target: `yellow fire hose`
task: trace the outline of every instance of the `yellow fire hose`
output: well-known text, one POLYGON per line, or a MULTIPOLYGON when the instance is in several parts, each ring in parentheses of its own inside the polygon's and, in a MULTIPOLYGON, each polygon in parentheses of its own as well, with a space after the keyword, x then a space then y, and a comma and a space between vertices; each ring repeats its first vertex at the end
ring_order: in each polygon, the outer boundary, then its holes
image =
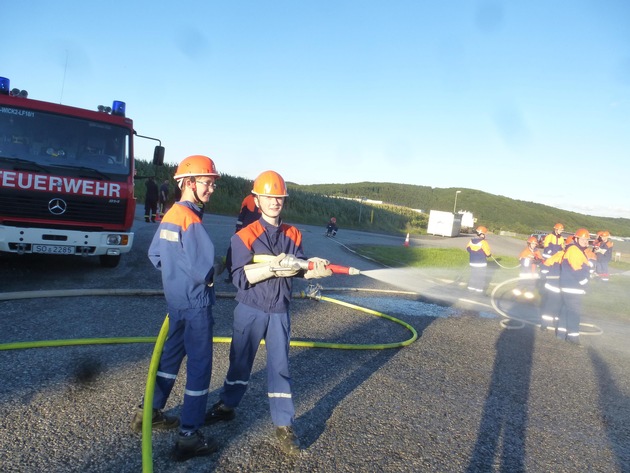
MULTIPOLYGON (((156 342, 148 371, 144 399, 142 437, 142 453, 143 473, 153 473, 152 448, 152 406, 156 374, 163 347, 168 333, 169 323, 168 313, 157 337, 132 337, 75 339, 4 343, 0 345, 0 351, 7 350, 49 347, 107 344, 146 343, 156 342)), ((378 350, 404 347, 414 342, 418 336, 417 331, 409 324, 401 320, 383 313, 328 297, 301 292, 293 294, 293 297, 314 299, 334 303, 386 319, 401 325, 411 332, 412 336, 408 339, 401 342, 378 344, 348 344, 299 340, 290 340, 290 346, 297 347, 363 350, 378 350)), ((90 290, 40 291, 27 291, 11 293, 0 293, 0 301, 48 297, 76 297, 98 295, 128 296, 147 295, 162 295, 163 291, 134 289, 128 290, 107 290, 94 289, 90 290)), ((213 343, 231 343, 231 337, 213 337, 213 343)), ((217 293, 217 297, 233 298, 236 293, 217 293)), ((383 291, 390 293, 394 291, 383 291)))
POLYGON ((152 409, 156 376, 160 359, 164 344, 168 334, 169 326, 169 317, 168 313, 163 323, 156 341, 148 372, 145 390, 143 408, 142 433, 142 456, 143 472, 150 473, 153 471, 152 449, 152 425, 153 409, 152 409))

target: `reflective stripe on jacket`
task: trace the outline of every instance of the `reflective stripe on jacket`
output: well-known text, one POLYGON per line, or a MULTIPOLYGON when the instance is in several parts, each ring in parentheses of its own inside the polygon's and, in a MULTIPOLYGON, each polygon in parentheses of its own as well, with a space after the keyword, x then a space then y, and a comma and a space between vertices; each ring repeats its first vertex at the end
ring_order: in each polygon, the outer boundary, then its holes
POLYGON ((561 264, 560 279, 560 287, 563 292, 577 294, 585 294, 584 286, 588 283, 590 275, 590 265, 583 249, 576 244, 572 244, 567 247, 564 253, 564 257, 561 264))
POLYGON ((185 201, 175 203, 162 219, 148 251, 149 258, 156 268, 161 270, 165 297, 169 306, 179 309, 207 307, 215 303, 214 288, 207 285, 212 282, 214 271, 213 267, 215 255, 214 246, 209 235, 203 226, 202 219, 203 212, 194 203, 185 201))

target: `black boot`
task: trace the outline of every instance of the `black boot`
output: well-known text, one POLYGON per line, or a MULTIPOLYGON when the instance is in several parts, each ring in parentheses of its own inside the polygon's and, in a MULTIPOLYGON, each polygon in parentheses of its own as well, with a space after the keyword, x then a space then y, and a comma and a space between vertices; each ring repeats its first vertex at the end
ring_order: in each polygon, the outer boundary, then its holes
POLYGON ((298 438, 295 434, 291 426, 276 427, 276 436, 280 443, 280 447, 284 453, 289 454, 296 454, 300 452, 300 443, 298 438))
POLYGON ((196 456, 204 456, 209 455, 217 451, 219 447, 217 443, 212 439, 206 440, 201 432, 199 430, 189 435, 180 432, 177 439, 174 452, 176 460, 183 461, 196 456))
POLYGON ((226 406, 222 401, 219 401, 213 405, 210 410, 206 412, 205 419, 205 425, 208 425, 216 423, 220 421, 232 421, 235 417, 235 413, 234 409, 226 406))

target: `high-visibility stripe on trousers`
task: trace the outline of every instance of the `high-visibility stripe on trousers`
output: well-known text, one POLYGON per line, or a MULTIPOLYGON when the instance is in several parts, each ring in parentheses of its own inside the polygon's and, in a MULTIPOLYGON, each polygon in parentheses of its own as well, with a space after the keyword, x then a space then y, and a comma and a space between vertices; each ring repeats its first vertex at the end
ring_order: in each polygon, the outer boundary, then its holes
POLYGON ((255 357, 262 339, 265 339, 265 344, 267 355, 267 376, 268 396, 272 420, 276 426, 285 426, 293 424, 295 412, 291 388, 291 379, 289 371, 290 320, 288 312, 280 313, 266 313, 261 310, 239 303, 234 312, 233 332, 230 350, 230 365, 220 397, 225 405, 231 407, 238 407, 247 389, 255 357))
POLYGON ((564 288, 562 288, 562 296, 563 308, 560 314, 558 325, 559 329, 561 327, 565 329, 567 333, 575 334, 579 334, 580 330, 580 325, 583 297, 583 293, 568 291, 564 288))
POLYGON ((470 274, 467 288, 472 291, 481 292, 485 291, 486 285, 486 280, 487 264, 477 263, 470 263, 470 274))
POLYGON ((211 307, 207 307, 192 309, 178 310, 169 307, 169 330, 158 368, 153 405, 154 408, 163 409, 174 385, 175 381, 184 357, 187 356, 187 377, 185 387, 183 405, 180 418, 182 429, 194 431, 203 426, 204 422, 212 368, 212 354, 213 320, 211 307))

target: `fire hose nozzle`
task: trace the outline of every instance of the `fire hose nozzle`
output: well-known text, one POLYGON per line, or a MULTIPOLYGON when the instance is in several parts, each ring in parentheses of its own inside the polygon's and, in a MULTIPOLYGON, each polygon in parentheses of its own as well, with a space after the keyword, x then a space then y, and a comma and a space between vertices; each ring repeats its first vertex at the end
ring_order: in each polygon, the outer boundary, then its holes
MULTIPOLYGON (((280 261, 278 270, 300 270, 298 269, 306 270, 310 270, 314 269, 314 263, 311 261, 305 260, 298 258, 293 255, 288 255, 280 261)), ((325 266, 335 274, 359 275, 360 271, 356 268, 343 266, 333 264, 329 264, 325 266)), ((254 262, 260 262, 263 258, 261 257, 255 257, 254 262)))

